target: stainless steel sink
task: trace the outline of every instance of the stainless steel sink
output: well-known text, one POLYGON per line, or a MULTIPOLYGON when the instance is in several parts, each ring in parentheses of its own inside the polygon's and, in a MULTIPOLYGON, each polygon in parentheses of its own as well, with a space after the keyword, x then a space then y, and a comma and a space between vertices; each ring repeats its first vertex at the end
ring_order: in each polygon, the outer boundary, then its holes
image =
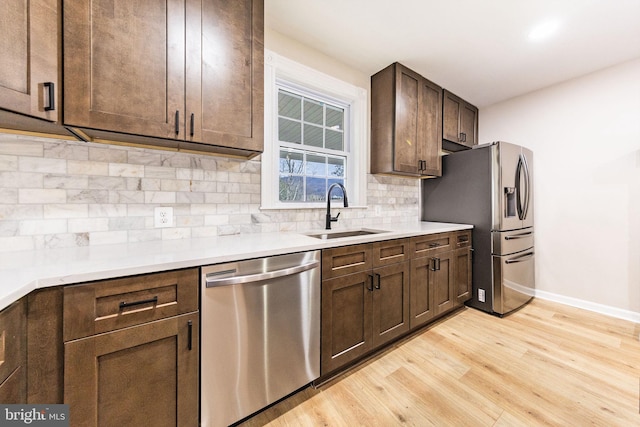
POLYGON ((336 232, 330 232, 312 234, 308 234, 308 236, 320 239, 326 240, 331 239, 335 239, 360 236, 384 233, 388 231, 381 230, 361 229, 356 230, 351 230, 336 232))

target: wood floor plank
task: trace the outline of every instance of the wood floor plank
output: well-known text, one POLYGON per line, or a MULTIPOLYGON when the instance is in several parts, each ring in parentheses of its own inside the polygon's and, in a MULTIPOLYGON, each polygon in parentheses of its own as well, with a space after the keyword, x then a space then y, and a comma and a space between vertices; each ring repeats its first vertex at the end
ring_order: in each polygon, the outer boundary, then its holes
POLYGON ((246 421, 243 426, 439 426, 576 426, 580 425, 613 426, 640 425, 640 325, 596 313, 537 299, 520 310, 502 319, 470 308, 465 308, 415 334, 333 381, 316 389, 308 388, 280 402, 246 421))

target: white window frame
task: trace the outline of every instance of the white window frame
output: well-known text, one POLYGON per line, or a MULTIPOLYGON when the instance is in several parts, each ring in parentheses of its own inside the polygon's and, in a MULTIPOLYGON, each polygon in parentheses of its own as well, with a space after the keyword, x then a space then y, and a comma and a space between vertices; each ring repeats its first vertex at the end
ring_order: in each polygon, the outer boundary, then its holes
POLYGON ((346 167, 347 173, 346 179, 349 207, 366 207, 366 182, 368 147, 366 143, 367 109, 367 90, 343 81, 281 56, 269 50, 265 50, 264 100, 265 104, 264 139, 264 151, 261 157, 261 209, 309 209, 326 208, 326 202, 319 203, 299 202, 279 202, 279 153, 277 139, 278 101, 278 92, 277 81, 282 81, 289 85, 297 86, 349 105, 349 115, 344 118, 349 120, 348 133, 349 155, 346 167))

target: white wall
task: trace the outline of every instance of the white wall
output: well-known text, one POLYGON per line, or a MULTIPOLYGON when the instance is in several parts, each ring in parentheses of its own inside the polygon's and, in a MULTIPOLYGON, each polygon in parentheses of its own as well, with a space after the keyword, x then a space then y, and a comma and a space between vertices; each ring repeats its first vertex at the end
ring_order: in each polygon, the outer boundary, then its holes
POLYGON ((533 149, 535 157, 535 173, 536 267, 538 296, 592 309, 635 320, 640 322, 640 60, 636 60, 484 108, 480 113, 480 142, 503 140, 523 145, 533 149))

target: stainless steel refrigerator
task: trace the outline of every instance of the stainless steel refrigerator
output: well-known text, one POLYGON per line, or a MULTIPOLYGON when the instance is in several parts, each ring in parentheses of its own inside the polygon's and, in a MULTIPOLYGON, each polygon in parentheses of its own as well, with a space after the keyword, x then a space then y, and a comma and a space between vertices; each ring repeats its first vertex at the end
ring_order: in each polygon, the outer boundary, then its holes
POLYGON ((422 180, 421 197, 422 220, 473 224, 473 296, 468 305, 498 315, 504 315, 519 308, 533 298, 535 287, 534 257, 533 182, 533 152, 523 147, 505 142, 496 142, 449 154, 443 157, 443 174, 441 178, 422 180))

